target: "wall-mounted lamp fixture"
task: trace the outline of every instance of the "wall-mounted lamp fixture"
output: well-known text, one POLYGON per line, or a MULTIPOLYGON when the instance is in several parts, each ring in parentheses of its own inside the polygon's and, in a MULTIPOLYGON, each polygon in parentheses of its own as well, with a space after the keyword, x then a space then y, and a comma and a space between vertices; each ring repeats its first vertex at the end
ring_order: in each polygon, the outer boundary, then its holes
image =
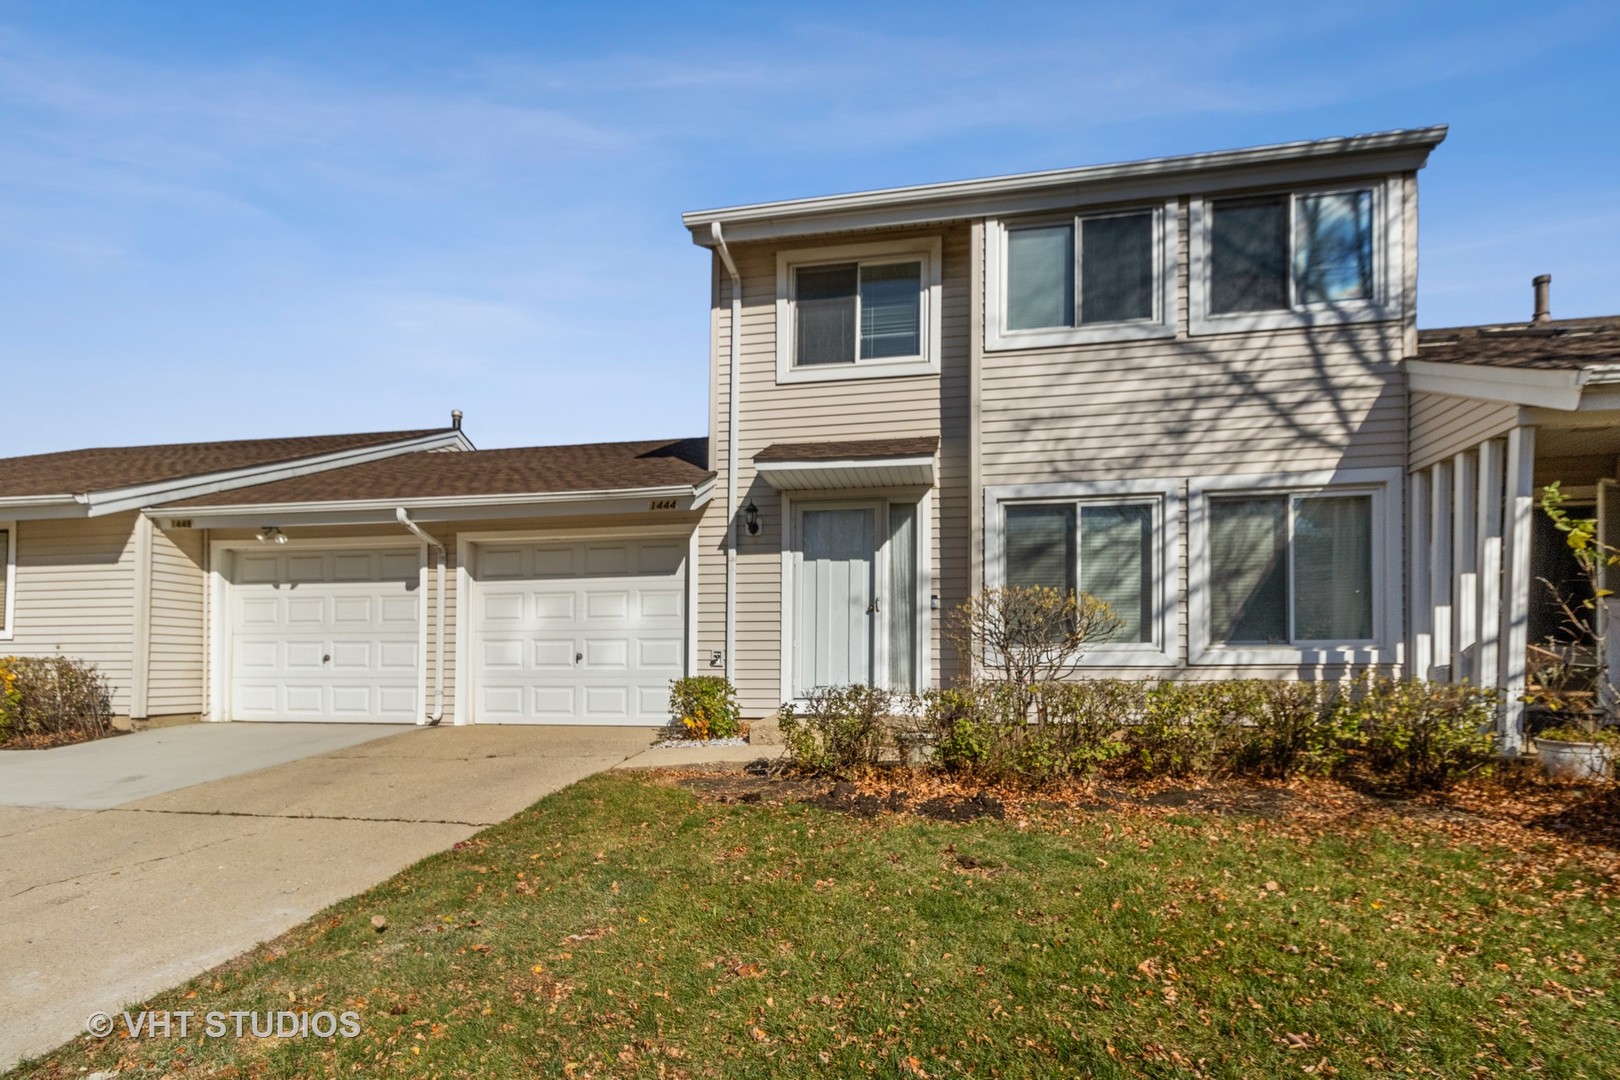
POLYGON ((758 507, 751 501, 744 509, 744 524, 748 535, 756 535, 760 532, 761 526, 758 507))
POLYGON ((285 544, 289 539, 278 527, 272 526, 261 527, 257 534, 257 539, 263 543, 273 542, 279 544, 285 544))

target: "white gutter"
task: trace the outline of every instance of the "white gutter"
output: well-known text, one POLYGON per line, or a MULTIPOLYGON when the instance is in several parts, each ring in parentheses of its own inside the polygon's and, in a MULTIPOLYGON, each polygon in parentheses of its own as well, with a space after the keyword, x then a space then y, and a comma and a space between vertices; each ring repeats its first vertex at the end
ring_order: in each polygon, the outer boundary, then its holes
POLYGON ((737 474, 739 465, 738 432, 740 417, 740 353, 742 298, 742 284, 740 274, 723 235, 721 223, 713 220, 710 230, 714 245, 730 277, 729 372, 726 480, 727 484, 727 541, 726 545, 724 674, 728 682, 735 683, 734 671, 736 610, 738 485, 737 474))
MULTIPOLYGON (((523 493, 492 495, 422 497, 405 500, 408 508, 416 511, 454 509, 475 510, 508 506, 540 506, 633 499, 661 500, 668 499, 691 499, 694 510, 705 499, 712 488, 712 480, 706 480, 698 484, 548 493, 523 493)), ((358 512, 397 509, 402 501, 397 499, 359 499, 272 503, 213 504, 205 506, 186 506, 160 503, 143 508, 150 516, 203 519, 252 513, 292 515, 334 510, 358 512)))
POLYGON ((444 711, 444 689, 446 598, 446 572, 447 554, 445 546, 412 521, 404 507, 398 507, 396 511, 396 518, 405 527, 433 549, 436 553, 437 573, 436 617, 435 641, 434 712, 418 721, 418 725, 437 726, 442 719, 444 711))

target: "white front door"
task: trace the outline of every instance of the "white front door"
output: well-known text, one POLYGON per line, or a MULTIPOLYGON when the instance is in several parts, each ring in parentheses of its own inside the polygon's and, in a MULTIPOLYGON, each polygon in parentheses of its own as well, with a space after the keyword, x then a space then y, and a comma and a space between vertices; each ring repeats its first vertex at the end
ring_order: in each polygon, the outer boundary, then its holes
POLYGON ((686 538, 555 543, 479 543, 475 553, 472 594, 473 720, 486 723, 658 725, 667 722, 670 681, 685 674, 685 586, 687 543, 686 538))
POLYGON ((274 721, 414 722, 418 717, 421 552, 418 548, 312 550, 295 547, 235 551, 230 565, 226 616, 228 635, 228 719, 274 721))
POLYGON ((799 534, 794 655, 794 694, 800 698, 816 687, 872 684, 874 673, 874 629, 877 615, 875 569, 877 507, 803 508, 798 517, 799 534))

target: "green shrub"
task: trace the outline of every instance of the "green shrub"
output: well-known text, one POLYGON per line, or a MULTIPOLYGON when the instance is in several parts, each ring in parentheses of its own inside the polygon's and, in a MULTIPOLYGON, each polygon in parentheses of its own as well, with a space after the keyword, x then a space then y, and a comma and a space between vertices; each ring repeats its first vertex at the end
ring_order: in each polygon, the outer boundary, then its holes
POLYGON ((42 658, 7 657, 0 660, 0 741, 41 739, 70 741, 103 737, 111 732, 111 690, 94 665, 62 656, 42 658))
POLYGON ((1585 743, 1597 744, 1620 750, 1620 728, 1606 727, 1590 728, 1575 726, 1563 726, 1542 730, 1534 736, 1539 739, 1558 742, 1585 743))
POLYGON ((1253 681, 1247 682, 1245 720, 1235 734, 1237 744, 1231 770, 1282 779, 1300 772, 1328 774, 1345 758, 1345 746, 1355 735, 1339 684, 1307 681, 1253 681))
POLYGON ((862 772, 876 764, 885 741, 887 723, 893 710, 894 698, 887 690, 863 686, 818 688, 810 693, 802 711, 791 703, 783 705, 780 715, 780 730, 789 757, 802 770, 845 778, 862 772))
POLYGON ((1135 769, 1149 776, 1184 777, 1208 776, 1229 768, 1243 742, 1242 725, 1254 708, 1254 689, 1248 681, 1197 682, 1166 682, 1147 691, 1140 719, 1127 730, 1125 740, 1135 769))
POLYGON ((965 690, 930 691, 922 696, 922 711, 936 739, 936 760, 949 771, 990 780, 1019 779, 1036 783, 1087 774, 1124 751, 1117 735, 1135 683, 1107 680, 1079 683, 1048 682, 1025 688, 1005 682, 986 682, 965 690))
POLYGON ((936 761, 952 773, 972 773, 981 769, 991 750, 993 732, 981 716, 976 698, 972 691, 942 689, 925 691, 920 697, 924 728, 934 735, 936 761))
POLYGON ((741 731, 740 717, 734 689, 728 680, 721 676, 691 676, 672 680, 669 707, 673 723, 678 724, 694 739, 722 739, 736 737, 741 731))
POLYGON ((1463 684, 1455 685, 1380 677, 1369 679, 1359 693, 1345 699, 1346 722, 1353 726, 1372 770, 1406 787, 1415 789, 1444 788, 1462 777, 1486 768, 1491 763, 1497 740, 1492 730, 1497 707, 1494 692, 1463 684))

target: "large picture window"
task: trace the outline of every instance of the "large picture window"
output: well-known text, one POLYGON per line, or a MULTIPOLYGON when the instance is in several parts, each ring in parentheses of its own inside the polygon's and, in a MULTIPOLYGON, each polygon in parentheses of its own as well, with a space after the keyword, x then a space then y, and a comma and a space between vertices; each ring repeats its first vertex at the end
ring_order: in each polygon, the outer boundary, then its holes
POLYGON ((1201 227, 1194 230, 1195 247, 1203 252, 1203 280, 1194 282, 1194 327, 1206 330, 1230 329, 1237 325, 1267 326, 1386 317, 1390 313, 1380 267, 1394 256, 1379 257, 1389 239, 1380 223, 1381 187, 1371 186, 1343 190, 1297 192, 1214 199, 1202 204, 1201 227))
POLYGON ((1002 545, 1005 563, 1001 580, 1011 586, 1045 586, 1069 593, 1081 593, 1109 603, 1121 625, 1109 642, 1117 644, 1144 644, 1154 642, 1155 559, 1153 553, 1154 504, 1143 501, 1125 502, 1071 502, 1005 506, 1002 545))
POLYGON ((1160 336, 1174 333, 1174 205, 1041 219, 989 223, 989 288, 986 330, 989 348, 1017 348, 1160 336))
POLYGON ((1266 494, 1211 497, 1209 504, 1209 639, 1215 645, 1290 645, 1328 643, 1364 643, 1374 640, 1373 496, 1369 494, 1266 494))

